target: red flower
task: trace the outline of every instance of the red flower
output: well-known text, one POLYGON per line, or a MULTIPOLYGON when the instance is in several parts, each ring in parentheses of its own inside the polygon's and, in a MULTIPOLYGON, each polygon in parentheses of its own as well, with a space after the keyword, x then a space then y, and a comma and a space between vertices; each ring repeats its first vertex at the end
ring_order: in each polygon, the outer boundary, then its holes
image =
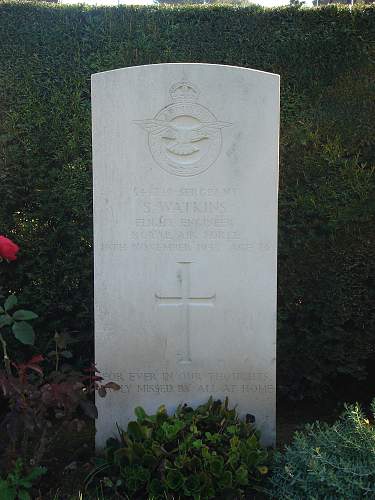
POLYGON ((0 259, 2 258, 7 260, 9 261, 13 261, 17 259, 16 255, 19 250, 19 246, 17 245, 9 239, 3 236, 0 236, 0 259))

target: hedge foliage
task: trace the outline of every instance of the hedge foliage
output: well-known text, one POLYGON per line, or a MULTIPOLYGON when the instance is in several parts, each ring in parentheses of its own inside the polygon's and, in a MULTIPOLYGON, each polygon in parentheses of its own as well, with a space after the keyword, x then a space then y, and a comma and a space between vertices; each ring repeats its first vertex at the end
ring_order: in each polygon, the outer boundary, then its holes
POLYGON ((167 62, 204 62, 237 65, 279 73, 282 81, 279 252, 279 386, 295 398, 310 389, 319 394, 343 374, 359 379, 365 377, 369 362, 374 361, 375 301, 375 235, 374 140, 375 131, 374 62, 375 9, 371 6, 350 8, 333 6, 316 9, 241 7, 141 7, 93 8, 0 1, 0 232, 14 238, 22 247, 21 257, 15 265, 2 267, 0 282, 14 291, 43 318, 38 325, 40 349, 54 331, 66 329, 93 338, 90 95, 90 75, 96 72, 133 65, 167 62))

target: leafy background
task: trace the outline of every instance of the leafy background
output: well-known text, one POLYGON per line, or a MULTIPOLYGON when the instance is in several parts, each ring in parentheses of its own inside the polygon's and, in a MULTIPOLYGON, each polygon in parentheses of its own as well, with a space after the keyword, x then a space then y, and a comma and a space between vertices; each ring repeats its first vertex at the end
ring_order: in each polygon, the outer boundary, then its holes
POLYGON ((241 7, 141 7, 93 8, 1 1, 0 6, 0 232, 14 239, 22 248, 19 260, 11 266, 2 266, 0 279, 4 296, 9 291, 19 293, 21 302, 39 313, 37 347, 43 350, 54 332, 67 330, 84 339, 85 348, 76 348, 86 357, 92 348, 93 330, 93 280, 90 95, 90 74, 133 65, 168 62, 204 62, 245 66, 281 74, 281 120, 279 243, 278 373, 280 391, 292 398, 321 395, 344 381, 363 380, 374 360, 375 314, 375 211, 374 155, 375 101, 374 97, 375 7, 329 7, 316 9, 241 7))

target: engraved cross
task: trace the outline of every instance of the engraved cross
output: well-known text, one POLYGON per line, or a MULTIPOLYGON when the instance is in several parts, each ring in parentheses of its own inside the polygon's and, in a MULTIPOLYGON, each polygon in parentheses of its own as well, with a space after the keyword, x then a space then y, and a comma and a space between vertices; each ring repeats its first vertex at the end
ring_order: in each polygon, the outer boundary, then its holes
POLYGON ((179 294, 174 296, 163 296, 160 294, 155 294, 155 297, 159 306, 163 307, 167 306, 178 307, 181 309, 182 328, 184 347, 180 362, 183 363, 191 363, 191 350, 190 339, 191 335, 190 320, 190 311, 191 307, 199 307, 204 306, 213 307, 216 294, 209 296, 192 297, 190 289, 190 266, 191 262, 179 262, 180 267, 177 274, 179 285, 179 294))

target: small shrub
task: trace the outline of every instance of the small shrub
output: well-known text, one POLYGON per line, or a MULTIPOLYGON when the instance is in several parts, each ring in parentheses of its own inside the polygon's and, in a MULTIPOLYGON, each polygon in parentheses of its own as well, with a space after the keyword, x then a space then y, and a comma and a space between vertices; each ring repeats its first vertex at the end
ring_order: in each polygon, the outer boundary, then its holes
POLYGON ((64 429, 70 431, 78 431, 85 427, 85 421, 81 417, 82 412, 92 418, 96 418, 97 412, 95 405, 91 400, 93 393, 97 390, 103 397, 108 389, 116 390, 120 387, 112 382, 105 384, 101 383, 102 378, 95 374, 94 368, 88 370, 92 373, 84 374, 75 370, 66 363, 57 370, 45 374, 42 364, 46 361, 42 355, 35 355, 27 362, 19 364, 12 363, 13 370, 10 374, 0 368, 0 400, 6 409, 5 413, 0 417, 0 433, 2 437, 0 444, 0 459, 4 458, 5 467, 14 457, 22 456, 27 464, 39 464, 54 444, 56 439, 64 429))
POLYGON ((24 470, 24 466, 22 460, 18 459, 15 464, 14 469, 3 480, 0 476, 0 498, 3 500, 31 500, 30 492, 29 491, 32 487, 34 482, 46 473, 46 469, 42 467, 34 467, 30 472, 26 473, 24 470))
POLYGON ((267 465, 268 453, 259 443, 259 434, 251 423, 255 420, 249 414, 244 422, 240 420, 234 409, 228 409, 228 399, 223 403, 210 398, 208 402, 194 410, 187 405, 179 406, 173 416, 168 415, 164 406, 160 407, 155 415, 149 417, 141 407, 135 409, 137 421, 129 422, 127 431, 119 430, 120 440, 112 439, 108 440, 104 458, 89 479, 89 483, 99 478, 106 491, 134 498, 170 499, 175 498, 195 498, 208 499, 213 498, 238 499, 255 490, 261 489, 261 481, 268 471, 267 465))
MULTIPOLYGON (((14 355, 9 356, 8 341, 13 336, 22 344, 33 346, 35 339, 34 329, 28 322, 38 317, 34 312, 23 309, 16 309, 18 302, 16 295, 10 295, 0 307, 0 352, 2 352, 4 369, 0 366, 0 400, 1 406, 5 403, 5 412, 0 417, 0 460, 6 465, 16 456, 23 456, 26 466, 39 464, 52 445, 62 429, 81 429, 85 424, 79 417, 82 410, 87 416, 96 418, 97 411, 91 397, 96 390, 101 397, 105 397, 108 390, 119 390, 120 386, 112 382, 102 383, 103 379, 94 366, 85 370, 86 374, 76 370, 64 361, 71 358, 72 354, 66 347, 75 341, 67 334, 55 333, 53 340, 55 347, 48 355, 47 359, 41 354, 34 355, 27 362, 18 363, 14 361, 14 355), (42 365, 45 361, 53 365, 53 369, 47 367, 47 373, 42 365)), ((18 246, 6 237, 0 235, 0 262, 17 260, 18 246)), ((18 478, 21 468, 17 464, 15 474, 0 483, 0 499, 12 499, 13 491, 17 493, 16 486, 8 482, 18 478)), ((28 498, 26 494, 18 493, 20 500, 28 498)))
MULTIPOLYGON (((375 429, 373 424, 366 418, 358 404, 345 407, 345 411, 340 419, 332 425, 317 423, 307 426, 304 432, 296 433, 291 446, 287 447, 284 454, 276 453, 274 469, 270 479, 271 487, 270 496, 279 499, 329 499, 344 498, 348 500, 352 499, 375 498, 375 429)), ((375 416, 375 399, 372 404, 372 412, 375 416)))

